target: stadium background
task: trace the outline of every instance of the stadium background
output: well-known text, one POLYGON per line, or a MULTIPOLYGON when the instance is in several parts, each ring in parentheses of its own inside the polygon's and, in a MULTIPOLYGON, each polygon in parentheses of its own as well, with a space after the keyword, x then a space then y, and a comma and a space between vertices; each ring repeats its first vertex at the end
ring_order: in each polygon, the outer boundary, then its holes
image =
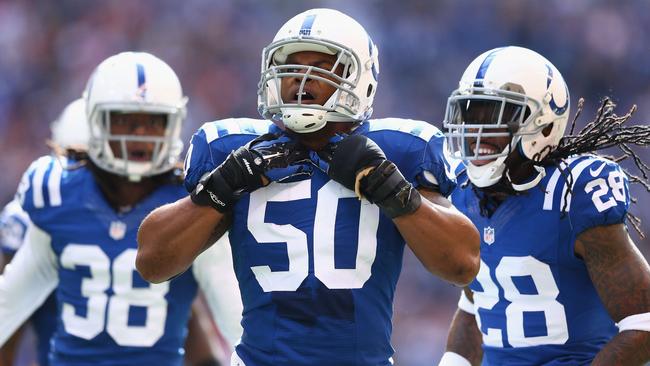
MULTIPOLYGON (((520 45, 536 50, 552 61, 563 74, 570 88, 572 108, 580 96, 588 100, 579 126, 592 119, 600 98, 610 94, 618 102, 621 115, 633 104, 640 106, 633 121, 646 124, 650 119, 650 1, 574 0, 433 1, 429 0, 390 1, 370 0, 343 1, 215 0, 130 0, 92 1, 0 0, 0 171, 0 198, 5 202, 11 199, 21 174, 32 160, 48 152, 45 141, 49 134, 49 124, 66 104, 79 96, 92 69, 107 56, 126 50, 149 51, 165 60, 176 70, 189 97, 189 117, 184 130, 184 141, 205 121, 233 116, 256 117, 256 91, 259 75, 261 51, 281 25, 293 15, 312 7, 330 7, 346 12, 363 24, 380 48, 380 82, 375 105, 375 117, 395 116, 426 120, 440 128, 447 97, 470 61, 484 50, 505 45, 520 45)), ((425 272, 411 254, 407 255, 395 305, 394 343, 398 365, 426 365, 438 360, 444 349, 447 330, 459 291, 425 272)), ((636 186, 632 191, 640 200, 632 211, 644 220, 643 228, 650 232, 650 195, 636 186)), ((633 236, 646 257, 650 251, 650 241, 633 236)), ((648 162, 650 153, 647 149, 640 153, 648 162)))

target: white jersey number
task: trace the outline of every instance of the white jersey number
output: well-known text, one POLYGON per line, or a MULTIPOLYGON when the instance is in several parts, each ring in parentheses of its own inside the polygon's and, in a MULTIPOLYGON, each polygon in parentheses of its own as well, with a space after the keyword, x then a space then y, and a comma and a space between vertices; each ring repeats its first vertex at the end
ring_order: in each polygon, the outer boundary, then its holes
MULTIPOLYGON (((355 269, 335 269, 334 250, 334 240, 336 225, 336 217, 340 199, 355 197, 354 193, 333 181, 329 181, 318 191, 316 210, 314 221, 314 246, 314 275, 330 289, 348 289, 361 288, 370 277, 372 265, 375 259, 377 243, 377 233, 379 221, 379 208, 365 200, 361 202, 358 239, 359 246, 357 252, 355 269)), ((278 291, 295 291, 308 275, 309 259, 307 234, 290 224, 281 225, 265 222, 266 207, 268 202, 284 202, 311 198, 311 180, 282 184, 272 184, 265 188, 251 193, 248 217, 248 228, 258 243, 286 243, 289 262, 289 269, 285 271, 274 271, 268 266, 256 266, 251 268, 260 285, 265 292, 278 291)))
POLYGON ((614 170, 609 173, 607 181, 603 178, 598 178, 593 180, 586 184, 585 191, 589 195, 593 190, 592 200, 599 213, 617 205, 616 201, 622 202, 626 202, 625 179, 622 173, 618 170, 614 170), (607 197, 607 200, 603 200, 603 197, 607 197))
POLYGON ((81 294, 86 300, 86 315, 78 315, 74 305, 64 302, 62 306, 62 319, 65 330, 70 334, 88 340, 95 337, 105 329, 119 346, 145 347, 153 346, 163 335, 167 314, 167 303, 165 297, 169 289, 169 283, 153 284, 146 288, 134 288, 132 279, 135 268, 136 249, 127 249, 115 258, 112 264, 108 256, 96 245, 68 244, 60 255, 61 267, 74 271, 77 266, 87 266, 90 270, 90 277, 84 278, 81 283, 81 294), (130 306, 146 307, 146 320, 144 325, 128 325, 130 306), (111 287, 111 274, 113 295, 109 297, 106 292, 111 287))
MULTIPOLYGON (((503 290, 503 295, 508 304, 505 309, 506 324, 508 340, 512 347, 524 347, 551 344, 564 344, 568 339, 568 328, 564 306, 557 301, 559 290, 553 276, 549 265, 538 260, 530 255, 523 257, 503 257, 495 269, 495 278, 503 290), (545 319, 546 335, 534 336, 526 336, 524 332, 524 316, 525 312, 542 312, 545 319), (515 285, 513 278, 529 276, 532 280, 536 289, 536 294, 522 294, 515 285)), ((490 268, 481 260, 479 273, 476 279, 484 291, 474 291, 474 305, 476 309, 492 310, 499 301, 499 288, 490 275, 490 268)), ((487 333, 483 333, 484 345, 503 348, 503 330, 496 328, 487 328, 487 333)), ((481 329, 481 319, 480 314, 477 310, 477 324, 481 329)))

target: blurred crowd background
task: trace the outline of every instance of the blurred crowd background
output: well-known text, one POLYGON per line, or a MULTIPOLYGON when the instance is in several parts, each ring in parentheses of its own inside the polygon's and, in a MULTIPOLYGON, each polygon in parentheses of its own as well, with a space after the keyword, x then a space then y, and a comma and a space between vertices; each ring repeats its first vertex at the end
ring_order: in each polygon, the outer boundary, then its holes
MULTIPOLYGON (((284 22, 297 13, 313 7, 331 7, 347 13, 363 24, 380 48, 380 78, 374 117, 405 117, 425 120, 440 127, 447 98, 470 61, 485 50, 504 45, 519 45, 533 49, 546 56, 563 74, 570 88, 572 108, 580 96, 586 99, 585 111, 579 121, 579 127, 591 120, 601 99, 610 95, 618 103, 620 115, 636 103, 639 108, 632 121, 643 125, 650 120, 650 2, 645 0, 628 1, 606 0, 505 0, 499 1, 441 0, 350 0, 346 1, 234 0, 113 0, 109 1, 69 0, 0 0, 0 181, 0 198, 6 202, 12 198, 21 174, 32 160, 49 151, 44 142, 50 134, 49 125, 67 103, 80 96, 91 71, 104 58, 125 50, 148 51, 162 58, 175 69, 189 98, 189 118, 184 129, 185 141, 205 121, 230 117, 256 117, 256 90, 259 77, 261 51, 284 22)), ((447 329, 460 291, 425 272, 411 254, 407 255, 395 305, 394 334, 395 360, 398 365, 430 365, 437 361, 444 350, 447 329)), ((632 210, 645 221, 641 226, 650 233, 650 194, 636 186, 633 191, 640 201, 632 210)), ((632 235, 646 256, 650 253, 650 241, 632 235)), ((650 151, 636 150, 649 162, 650 151)))

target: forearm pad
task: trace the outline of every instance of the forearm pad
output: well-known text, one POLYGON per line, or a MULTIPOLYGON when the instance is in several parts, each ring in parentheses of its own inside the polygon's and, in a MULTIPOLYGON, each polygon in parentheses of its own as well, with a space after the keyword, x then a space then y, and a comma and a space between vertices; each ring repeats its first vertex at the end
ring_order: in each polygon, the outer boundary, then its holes
POLYGON ((403 176, 395 164, 387 160, 385 160, 378 166, 360 180, 360 189, 363 196, 371 202, 377 204, 388 217, 393 218, 414 212, 421 206, 421 197, 418 191, 403 176))

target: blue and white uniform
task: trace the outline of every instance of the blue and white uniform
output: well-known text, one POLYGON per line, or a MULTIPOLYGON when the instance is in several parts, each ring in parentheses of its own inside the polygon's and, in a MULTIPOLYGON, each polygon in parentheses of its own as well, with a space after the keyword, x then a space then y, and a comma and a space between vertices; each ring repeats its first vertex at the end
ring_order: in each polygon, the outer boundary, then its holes
POLYGON ((158 284, 149 284, 142 279, 135 269, 137 230, 144 217, 156 207, 187 196, 181 185, 168 184, 161 186, 126 213, 118 213, 107 203, 90 170, 85 167, 69 170, 65 168, 67 161, 47 156, 35 161, 24 175, 17 195, 33 223, 27 229, 25 241, 0 279, 0 344, 4 343, 20 324, 55 290, 58 303, 57 329, 52 341, 50 365, 182 365, 183 347, 190 310, 199 285, 205 293, 214 316, 224 334, 233 342, 239 337, 241 306, 234 276, 228 268, 231 264, 226 245, 214 245, 197 259, 192 268, 172 281, 158 284))
MULTIPOLYGON (((390 365, 393 350, 390 344, 392 307, 396 284, 401 270, 404 241, 393 222, 375 205, 365 200, 359 201, 353 192, 332 180, 321 170, 314 168, 309 176, 294 177, 280 183, 274 182, 249 194, 244 194, 234 207, 230 239, 235 267, 244 305, 243 327, 244 334, 233 358, 238 360, 232 364, 249 366, 298 365, 390 365)), ((382 119, 363 122, 353 133, 366 135, 380 146, 388 158, 396 164, 406 179, 417 186, 437 186, 443 195, 448 195, 456 186, 443 152, 444 137, 437 128, 424 122, 399 119, 382 119)), ((192 190, 202 175, 222 163, 231 151, 268 132, 283 133, 269 121, 245 119, 229 119, 204 124, 193 137, 186 164, 186 189, 192 190)))
MULTIPOLYGON (((574 254, 575 239, 584 231, 597 226, 623 223, 630 203, 627 177, 616 163, 589 154, 568 159, 565 168, 573 177, 573 183, 567 197, 567 183, 557 167, 546 167, 546 176, 538 186, 520 195, 508 196, 490 218, 481 215, 478 196, 470 185, 456 190, 451 197, 454 205, 471 219, 481 234, 481 264, 478 276, 469 286, 473 293, 474 307, 477 323, 483 335, 484 365, 589 365, 596 354, 617 332, 614 321, 610 318, 591 281, 585 263, 574 254), (561 213, 566 202, 566 214, 561 213)), ((459 177, 459 188, 467 178, 462 173, 459 177)))
MULTIPOLYGON (((4 208, 0 214, 0 248, 4 254, 13 257, 23 242, 27 228, 30 224, 30 220, 27 214, 21 207, 18 200, 11 200, 4 208)), ((49 365, 48 357, 50 346, 50 339, 56 328, 56 299, 54 295, 50 295, 45 301, 31 316, 30 321, 36 336, 36 347, 37 359, 40 366, 45 366, 49 365)))

